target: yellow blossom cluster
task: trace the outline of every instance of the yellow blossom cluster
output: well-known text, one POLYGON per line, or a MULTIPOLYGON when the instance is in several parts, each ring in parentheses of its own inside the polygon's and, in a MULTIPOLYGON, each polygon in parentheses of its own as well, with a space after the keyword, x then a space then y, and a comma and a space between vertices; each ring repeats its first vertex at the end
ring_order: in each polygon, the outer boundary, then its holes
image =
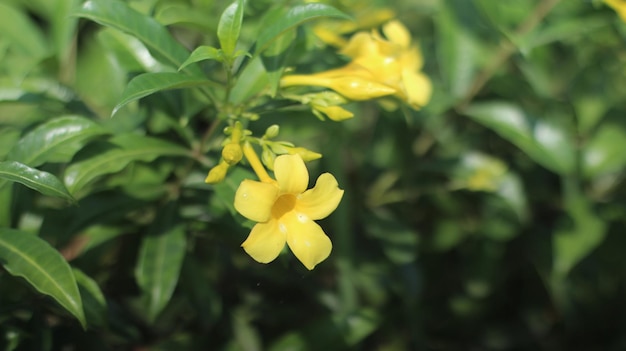
POLYGON ((403 24, 394 20, 384 25, 381 33, 375 30, 370 32, 362 31, 352 36, 346 45, 342 48, 341 53, 351 58, 350 62, 342 67, 308 75, 287 75, 281 79, 281 87, 300 86, 317 86, 329 88, 351 100, 357 101, 366 100, 387 96, 394 96, 405 102, 414 109, 419 109, 429 102, 432 91, 430 79, 420 71, 424 63, 421 53, 417 47, 411 43, 411 37, 409 32, 403 24))

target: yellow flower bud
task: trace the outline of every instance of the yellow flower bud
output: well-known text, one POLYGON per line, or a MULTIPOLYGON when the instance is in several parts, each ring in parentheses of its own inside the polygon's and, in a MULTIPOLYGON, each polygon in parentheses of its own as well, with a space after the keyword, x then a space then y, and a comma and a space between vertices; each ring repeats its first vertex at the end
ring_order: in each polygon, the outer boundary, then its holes
POLYGON ((243 152, 241 147, 239 143, 230 143, 225 145, 222 151, 222 157, 225 162, 230 165, 233 165, 237 163, 241 160, 243 156, 243 152))
POLYGON ((354 115, 353 113, 339 106, 327 106, 313 105, 312 107, 317 110, 321 112, 329 118, 334 121, 340 121, 348 119, 353 117, 354 115))
POLYGON ((218 165, 212 168, 209 172, 205 180, 205 183, 211 184, 215 184, 220 182, 225 178, 229 165, 225 161, 221 161, 218 165))
POLYGON ((295 147, 291 148, 288 148, 288 153, 292 155, 300 155, 301 158, 306 162, 318 159, 322 157, 322 154, 311 151, 302 147, 295 147))

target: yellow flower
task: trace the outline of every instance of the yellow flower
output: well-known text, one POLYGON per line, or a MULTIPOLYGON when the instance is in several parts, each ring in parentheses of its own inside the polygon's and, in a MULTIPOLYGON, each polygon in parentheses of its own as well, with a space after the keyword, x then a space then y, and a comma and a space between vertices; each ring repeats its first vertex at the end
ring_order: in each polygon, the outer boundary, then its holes
POLYGON ((274 164, 274 173, 277 180, 269 179, 262 181, 244 180, 236 191, 234 205, 236 210, 248 219, 258 222, 242 245, 244 249, 252 258, 261 263, 269 263, 279 255, 286 243, 297 258, 310 270, 329 256, 332 248, 331 242, 322 229, 315 221, 327 217, 336 209, 343 195, 343 190, 339 189, 336 179, 329 173, 322 174, 317 180, 314 188, 306 190, 309 179, 308 171, 301 157, 297 155, 282 155, 277 157, 274 164))
POLYGON ((309 75, 286 76, 281 81, 281 86, 306 85, 321 86, 330 88, 352 100, 364 100, 389 95, 393 95, 406 102, 414 109, 418 109, 427 104, 431 97, 432 87, 429 78, 420 71, 423 65, 423 59, 419 49, 411 44, 411 36, 407 29, 398 21, 391 21, 383 26, 382 31, 386 39, 377 31, 356 33, 341 51, 345 55, 351 57, 352 61, 343 67, 309 75))
POLYGON ((624 22, 626 22, 626 1, 624 0, 604 0, 604 2, 615 10, 624 22))

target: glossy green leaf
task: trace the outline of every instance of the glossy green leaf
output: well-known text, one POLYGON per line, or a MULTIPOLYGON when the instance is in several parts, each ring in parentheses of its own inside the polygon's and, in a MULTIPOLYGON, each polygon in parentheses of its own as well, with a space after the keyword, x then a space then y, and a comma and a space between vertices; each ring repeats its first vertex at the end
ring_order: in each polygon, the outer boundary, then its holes
POLYGON ((71 156, 75 152, 88 140, 101 135, 108 134, 105 129, 93 121, 83 117, 77 116, 64 116, 49 121, 39 126, 21 138, 17 144, 12 148, 8 155, 8 159, 17 161, 35 167, 49 161, 56 161, 55 156, 59 154, 67 155, 71 156))
POLYGON ((331 6, 320 3, 308 3, 310 4, 297 5, 289 8, 281 7, 276 10, 265 18, 263 22, 264 24, 259 34, 256 44, 255 56, 261 53, 275 40, 284 32, 305 22, 323 17, 330 17, 346 19, 351 19, 351 17, 338 10, 331 6))
POLYGON ((104 28, 97 33, 97 38, 100 42, 110 53, 110 55, 114 55, 121 66, 127 71, 148 72, 161 72, 166 71, 170 68, 157 60, 150 51, 140 40, 135 37, 112 28, 104 28))
POLYGON ((491 129, 526 153, 531 159, 550 170, 560 174, 565 174, 574 170, 575 151, 572 140, 563 126, 559 126, 554 122, 548 119, 544 120, 537 120, 527 115, 516 105, 503 102, 490 102, 471 105, 464 113, 483 126, 491 129))
POLYGON ((16 161, 5 161, 0 163, 0 177, 7 180, 20 183, 45 195, 63 198, 73 202, 74 200, 67 189, 57 177, 49 173, 32 168, 16 161))
POLYGON ((87 323, 91 326, 105 326, 107 319, 107 305, 105 297, 97 283, 94 280, 78 269, 74 268, 73 273, 76 280, 81 297, 87 323))
MULTIPOLYGON (((165 62, 175 67, 179 67, 185 60, 188 56, 189 52, 171 36, 165 27, 164 27, 155 20, 136 11, 123 2, 118 0, 87 0, 75 14, 77 16, 84 17, 101 24, 123 31, 139 39, 165 62)), ((190 66, 188 71, 196 75, 200 75, 203 73, 196 67, 190 66)))
POLYGON ((211 81, 205 79, 192 77, 180 73, 172 72, 162 72, 158 73, 144 73, 132 79, 128 84, 122 95, 121 101, 115 107, 111 115, 113 115, 122 107, 129 103, 159 91, 183 88, 194 87, 211 84, 211 81))
POLYGON ((190 151, 176 144, 159 139, 131 134, 125 134, 112 138, 110 141, 113 147, 107 150, 98 153, 94 156, 77 162, 69 166, 66 170, 64 180, 71 192, 74 193, 82 188, 96 178, 103 175, 117 172, 125 168, 130 162, 137 161, 149 162, 161 156, 190 156, 190 151))
POLYGON ((73 274, 69 265, 59 252, 39 237, 31 234, 12 229, 0 228, 0 262, 11 275, 22 277, 39 292, 50 296, 79 320, 83 327, 86 326, 81 297, 73 274))
POLYGON ((222 14, 218 23, 217 34, 222 50, 226 56, 230 56, 234 53, 240 33, 244 10, 245 0, 235 0, 232 4, 228 6, 222 14))
POLYGON ((193 63, 205 60, 215 60, 220 61, 224 58, 221 50, 210 46, 199 46, 191 53, 187 59, 179 68, 179 70, 183 69, 183 68, 192 63, 193 63))
POLYGON ((178 281, 182 264, 186 249, 186 239, 184 227, 177 219, 177 206, 169 204, 159 213, 156 220, 142 241, 135 273, 138 285, 142 289, 146 305, 146 313, 149 321, 153 322, 171 298, 178 281))
POLYGON ((604 174, 621 170, 626 166, 626 154, 625 150, 626 140, 626 130, 620 126, 605 123, 596 131, 588 142, 584 145, 583 152, 583 172, 587 178, 592 178, 604 174))

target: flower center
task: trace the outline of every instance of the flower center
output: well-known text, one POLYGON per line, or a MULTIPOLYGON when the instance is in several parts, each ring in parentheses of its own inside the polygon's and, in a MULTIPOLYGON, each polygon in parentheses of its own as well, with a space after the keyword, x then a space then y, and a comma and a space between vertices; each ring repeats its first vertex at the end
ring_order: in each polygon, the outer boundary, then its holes
POLYGON ((296 196, 292 194, 285 194, 278 197, 273 206, 271 211, 272 217, 277 219, 281 217, 288 212, 294 209, 296 202, 296 196))

